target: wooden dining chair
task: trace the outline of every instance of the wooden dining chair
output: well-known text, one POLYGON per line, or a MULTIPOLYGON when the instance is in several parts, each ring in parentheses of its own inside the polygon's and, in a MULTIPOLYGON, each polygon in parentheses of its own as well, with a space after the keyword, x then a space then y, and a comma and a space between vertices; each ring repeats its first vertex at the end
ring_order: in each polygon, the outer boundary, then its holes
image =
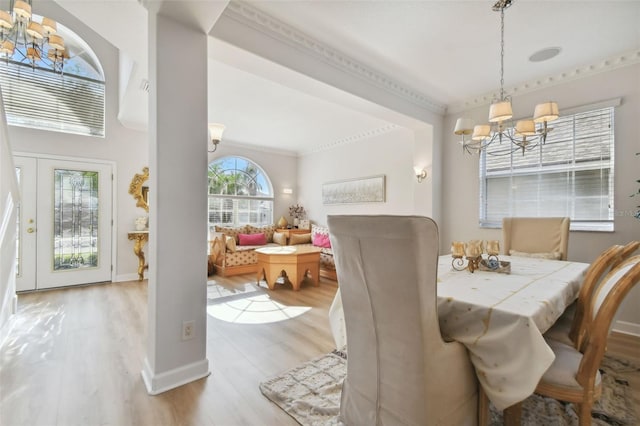
POLYGON ((570 221, 570 217, 505 217, 502 222, 503 242, 503 250, 505 255, 540 257, 561 260, 567 260, 570 221))
POLYGON ((559 400, 576 404, 580 426, 591 426, 591 411, 593 403, 602 395, 602 382, 599 368, 605 353, 608 335, 614 316, 620 305, 633 286, 640 281, 640 256, 635 256, 625 261, 608 273, 594 295, 594 309, 591 322, 587 328, 583 345, 583 352, 570 345, 561 342, 550 340, 548 342, 556 357, 553 363, 543 376, 536 388, 535 393, 559 400))
POLYGON ((545 338, 556 340, 575 347, 580 348, 585 330, 591 317, 590 315, 592 295, 600 283, 605 275, 620 258, 623 248, 621 245, 614 245, 603 251, 590 265, 586 272, 576 301, 566 309, 562 316, 555 323, 544 335, 545 338))
POLYGON ((476 374, 465 347, 457 342, 446 342, 441 338, 437 306, 438 229, 431 218, 411 216, 329 216, 328 221, 343 306, 347 338, 347 372, 343 385, 340 408, 340 421, 349 425, 476 425, 478 421, 477 390, 478 386, 476 374))
POLYGON ((624 246, 617 261, 613 264, 614 268, 615 266, 628 258, 640 248, 640 241, 631 241, 624 246))

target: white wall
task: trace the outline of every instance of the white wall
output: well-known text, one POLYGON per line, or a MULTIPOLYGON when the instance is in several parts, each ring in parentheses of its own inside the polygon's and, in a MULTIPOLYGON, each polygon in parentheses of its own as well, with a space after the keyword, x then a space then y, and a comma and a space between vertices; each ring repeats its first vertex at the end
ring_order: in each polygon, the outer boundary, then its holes
POLYGON ((141 173, 142 168, 148 164, 148 143, 146 133, 127 129, 116 120, 118 109, 118 52, 115 48, 53 2, 45 2, 38 5, 38 12, 57 20, 81 36, 94 50, 101 62, 105 73, 106 83, 106 95, 105 138, 83 136, 16 127, 10 126, 9 132, 14 152, 34 153, 116 161, 116 178, 113 189, 116 194, 115 201, 117 211, 115 217, 117 254, 116 279, 136 279, 137 259, 132 251, 133 243, 127 239, 127 232, 133 229, 135 217, 147 214, 144 210, 135 207, 135 201, 128 191, 131 180, 135 173, 141 173))
POLYGON ((2 97, 0 92, 0 345, 8 331, 6 325, 10 317, 14 312, 16 301, 15 291, 16 285, 16 241, 17 207, 19 200, 19 191, 14 164, 11 153, 11 146, 8 136, 8 132, 2 97))
MULTIPOLYGON (((413 171, 414 159, 414 131, 399 127, 387 133, 337 147, 333 149, 305 155, 299 158, 298 186, 299 196, 297 201, 305 207, 309 219, 315 224, 326 225, 327 215, 338 214, 384 214, 407 215, 415 214, 414 198, 415 191, 426 190, 430 183, 426 181, 418 185, 425 185, 416 188, 417 181, 413 171), (321 196, 323 183, 339 180, 366 177, 382 174, 386 176, 386 201, 382 203, 323 205, 321 196)), ((422 157, 424 162, 431 162, 424 153, 422 157)))
MULTIPOLYGON (((594 232, 571 232, 569 243, 569 260, 591 262, 601 251, 614 244, 622 244, 634 239, 640 239, 640 221, 632 217, 639 199, 629 198, 630 194, 638 191, 636 180, 640 178, 640 157, 634 155, 640 148, 640 65, 633 65, 584 78, 514 98, 513 107, 515 116, 526 116, 532 113, 536 103, 551 99, 557 101, 562 115, 562 110, 622 96, 622 105, 615 109, 615 232, 608 233, 594 232)), ((482 229, 478 226, 479 214, 479 194, 478 157, 462 155, 458 136, 453 135, 455 120, 462 115, 470 117, 478 124, 487 121, 488 105, 464 113, 447 115, 445 119, 445 129, 451 129, 444 136, 442 189, 443 199, 443 220, 441 224, 441 251, 447 252, 452 240, 489 239, 501 239, 501 230, 482 229)), ((630 294, 619 312, 617 329, 640 334, 640 286, 630 294)))

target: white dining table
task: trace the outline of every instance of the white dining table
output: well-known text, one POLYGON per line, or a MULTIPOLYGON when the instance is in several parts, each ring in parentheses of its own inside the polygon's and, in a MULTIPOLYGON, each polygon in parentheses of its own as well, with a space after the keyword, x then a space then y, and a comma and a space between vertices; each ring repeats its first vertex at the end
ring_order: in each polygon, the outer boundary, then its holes
MULTIPOLYGON (((532 258, 500 256, 500 260, 510 262, 511 270, 509 274, 477 270, 472 273, 467 270, 458 271, 452 268, 451 255, 439 256, 437 277, 438 311, 441 333, 444 339, 463 343, 467 348, 479 380, 487 396, 500 411, 522 401, 532 394, 541 377, 555 359, 554 354, 542 336, 576 298, 589 264, 585 263, 532 258)), ((329 314, 332 330, 338 349, 347 344, 340 292, 338 289, 329 314)))

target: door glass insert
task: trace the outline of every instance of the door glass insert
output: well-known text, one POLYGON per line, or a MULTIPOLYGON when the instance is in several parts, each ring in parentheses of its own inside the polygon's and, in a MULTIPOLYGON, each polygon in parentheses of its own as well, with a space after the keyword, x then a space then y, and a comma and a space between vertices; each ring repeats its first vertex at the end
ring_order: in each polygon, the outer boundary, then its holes
POLYGON ((58 169, 54 169, 54 234, 53 267, 54 271, 85 268, 93 268, 98 266, 98 238, 99 234, 98 223, 98 172, 58 169))

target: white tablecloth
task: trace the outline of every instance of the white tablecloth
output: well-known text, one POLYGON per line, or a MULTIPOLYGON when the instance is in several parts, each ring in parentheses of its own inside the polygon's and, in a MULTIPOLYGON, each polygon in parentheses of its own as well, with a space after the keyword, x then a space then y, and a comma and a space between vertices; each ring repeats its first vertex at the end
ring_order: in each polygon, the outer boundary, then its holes
MULTIPOLYGON (((585 272, 589 265, 585 263, 501 256, 501 260, 511 262, 511 274, 477 271, 473 272, 452 270, 451 257, 447 255, 439 257, 438 272, 438 311, 442 336, 447 340, 454 340, 463 343, 468 349, 480 382, 491 401, 501 410, 523 400, 532 394, 540 378, 554 360, 554 355, 541 335, 552 326, 567 306, 573 302, 577 296, 585 272)), ((330 321, 337 347, 346 346, 346 337, 340 292, 338 291, 330 310, 330 321)), ((345 287, 349 283, 339 283, 345 287)))

